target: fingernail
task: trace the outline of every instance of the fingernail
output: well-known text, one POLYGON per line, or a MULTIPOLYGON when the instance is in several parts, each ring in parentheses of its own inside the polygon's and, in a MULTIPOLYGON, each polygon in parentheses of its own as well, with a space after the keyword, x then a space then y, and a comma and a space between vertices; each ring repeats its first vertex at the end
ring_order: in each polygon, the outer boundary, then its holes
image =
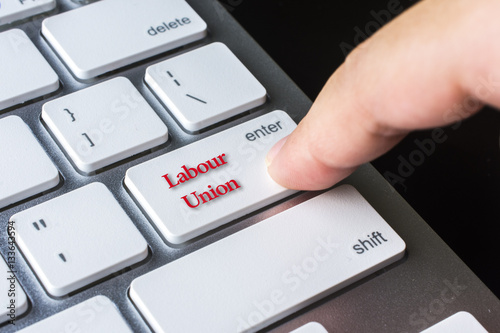
POLYGON ((288 137, 285 137, 277 142, 270 150, 266 156, 265 162, 266 162, 267 167, 269 167, 274 159, 281 149, 285 143, 288 137))

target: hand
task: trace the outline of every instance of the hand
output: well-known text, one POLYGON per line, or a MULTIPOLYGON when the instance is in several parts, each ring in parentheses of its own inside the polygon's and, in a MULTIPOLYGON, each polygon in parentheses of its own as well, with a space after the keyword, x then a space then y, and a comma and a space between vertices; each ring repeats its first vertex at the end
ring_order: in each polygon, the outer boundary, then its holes
POLYGON ((303 190, 316 190, 330 187, 350 174, 359 166, 385 153, 403 139, 408 131, 446 125, 465 118, 475 113, 485 104, 500 107, 500 25, 498 18, 500 11, 500 0, 423 0, 389 23, 350 53, 346 60, 329 79, 308 113, 291 135, 277 143, 267 155, 268 172, 275 181, 288 188, 303 190))

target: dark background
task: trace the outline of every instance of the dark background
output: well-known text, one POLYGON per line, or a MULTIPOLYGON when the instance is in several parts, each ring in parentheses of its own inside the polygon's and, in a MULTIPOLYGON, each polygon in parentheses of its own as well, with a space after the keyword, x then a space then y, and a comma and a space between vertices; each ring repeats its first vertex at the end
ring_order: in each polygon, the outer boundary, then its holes
MULTIPOLYGON (((487 285, 500 298, 500 209, 500 112, 486 107, 479 114, 464 122, 457 128, 452 126, 443 128, 448 140, 436 145, 435 151, 404 177, 392 181, 395 188, 443 239, 487 285)), ((368 37, 379 25, 380 20, 394 16, 395 8, 408 8, 416 2, 409 0, 334 1, 330 0, 289 1, 271 0, 220 0, 229 11, 313 101, 332 72, 345 60, 345 53, 340 46, 355 45, 364 38, 359 31, 368 37)), ((416 132, 410 135, 389 153, 375 161, 374 166, 384 175, 391 173, 397 175, 401 159, 409 160, 410 154, 419 149, 414 140, 424 140, 432 138, 430 130, 416 132)))

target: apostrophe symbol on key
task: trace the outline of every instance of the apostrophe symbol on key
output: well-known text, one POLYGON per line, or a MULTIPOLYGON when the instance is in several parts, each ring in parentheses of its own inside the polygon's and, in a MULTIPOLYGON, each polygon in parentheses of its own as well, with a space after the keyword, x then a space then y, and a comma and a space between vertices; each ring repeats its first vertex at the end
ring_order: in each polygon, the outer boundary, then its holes
POLYGON ((170 71, 166 71, 167 75, 171 78, 176 85, 176 86, 180 87, 181 85, 181 84, 174 76, 170 71))
POLYGON ((67 262, 67 260, 63 253, 59 253, 58 255, 60 259, 64 262, 67 262))
POLYGON ((63 109, 63 110, 68 113, 71 117, 72 121, 71 119, 71 122, 75 122, 76 120, 74 114, 75 113, 73 113, 68 109, 67 108, 63 109))
MULTIPOLYGON (((192 95, 193 94, 186 94, 185 96, 203 104, 207 104, 207 102, 200 98, 192 95)), ((176 86, 180 87, 181 85, 181 84, 175 77, 172 73, 171 71, 166 71, 167 75, 171 78, 176 85, 176 86)))
POLYGON ((199 102, 205 104, 207 104, 207 102, 189 94, 186 94, 186 96, 199 102))
POLYGON ((47 228, 47 225, 43 219, 41 219, 37 222, 39 223, 35 222, 32 223, 34 227, 37 231, 39 231, 43 228, 47 228))

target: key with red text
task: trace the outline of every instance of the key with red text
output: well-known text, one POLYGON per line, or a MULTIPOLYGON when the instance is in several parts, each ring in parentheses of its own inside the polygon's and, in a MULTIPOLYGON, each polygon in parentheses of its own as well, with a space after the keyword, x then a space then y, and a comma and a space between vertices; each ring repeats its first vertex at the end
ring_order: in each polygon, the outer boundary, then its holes
POLYGON ((286 189, 274 182, 267 173, 265 157, 270 148, 278 141, 289 134, 297 125, 284 111, 275 111, 161 156, 129 169, 125 178, 125 185, 166 240, 175 244, 183 243, 208 231, 294 193, 294 191, 286 189))

